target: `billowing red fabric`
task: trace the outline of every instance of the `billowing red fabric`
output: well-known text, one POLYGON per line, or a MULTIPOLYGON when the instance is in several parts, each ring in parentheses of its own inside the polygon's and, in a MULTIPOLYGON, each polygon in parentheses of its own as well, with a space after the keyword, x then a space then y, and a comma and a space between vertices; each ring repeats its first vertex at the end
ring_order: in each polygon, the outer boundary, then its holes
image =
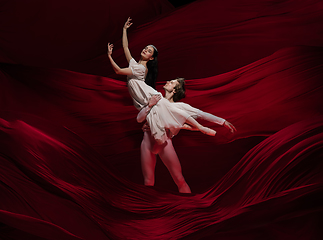
POLYGON ((322 149, 323 145, 322 118, 301 121, 282 130, 263 141, 252 149, 215 185, 209 191, 191 196, 182 196, 152 189, 132 183, 114 175, 101 156, 81 139, 67 130, 40 119, 20 120, 24 115, 1 118, 1 190, 2 194, 0 219, 8 228, 3 227, 3 236, 10 236, 13 228, 47 239, 127 239, 176 239, 187 236, 193 239, 197 236, 219 236, 225 239, 238 239, 242 235, 254 234, 258 237, 263 237, 269 234, 274 239, 280 239, 281 235, 288 234, 299 239, 294 231, 294 221, 300 218, 313 221, 314 225, 305 225, 298 231, 308 237, 317 237, 322 207, 322 149), (275 227, 281 223, 286 226, 282 229, 275 227))
POLYGON ((198 1, 174 11, 166 1, 99 1, 88 3, 56 1, 40 2, 2 1, 0 18, 8 20, 1 26, 0 79, 0 239, 181 239, 321 239, 323 184, 323 88, 322 3, 318 1, 251 1, 198 1), (182 131, 172 140, 182 165, 184 175, 194 194, 179 194, 166 168, 158 162, 156 172, 156 187, 144 187, 140 166, 140 143, 143 135, 140 124, 136 122, 137 111, 132 104, 124 78, 115 76, 105 56, 105 45, 109 38, 117 42, 113 56, 120 65, 126 65, 120 44, 121 28, 129 13, 138 23, 147 23, 131 30, 129 34, 130 48, 134 56, 147 43, 154 43, 159 49, 160 76, 157 88, 162 91, 163 81, 180 75, 187 78, 187 97, 183 100, 195 107, 226 119, 235 125, 239 132, 232 136, 222 127, 202 122, 218 131, 214 138, 197 132, 182 131), (19 35, 28 37, 25 47, 18 46, 19 35), (143 8, 125 8, 137 4, 143 8), (81 41, 77 47, 70 42, 81 41))
MULTIPOLYGON (((323 3, 319 0, 274 1, 250 0, 245 1, 235 0, 222 1, 218 0, 206 0, 195 2, 165 16, 158 21, 150 23, 140 28, 134 33, 129 35, 130 47, 133 56, 137 57, 145 44, 154 44, 159 50, 160 71, 159 80, 163 81, 182 76, 188 79, 208 77, 236 69, 267 56, 282 48, 300 45, 322 46, 323 38, 322 28, 323 22, 323 3)), ((114 57, 121 66, 127 66, 122 49, 115 51, 114 57)), ((107 60, 96 66, 100 75, 113 73, 112 68, 108 73, 106 66, 110 62, 107 60), (98 67, 102 64, 101 71, 98 67)))
MULTIPOLYGON (((7 220, 8 215, 3 215, 3 223, 37 236, 45 236, 49 232, 55 232, 53 239, 61 238, 59 234, 66 233, 66 240, 75 235, 85 239, 91 239, 82 225, 95 221, 88 229, 101 227, 96 234, 98 239, 105 239, 104 234, 112 238, 161 239, 201 236, 215 236, 229 227, 229 234, 234 238, 237 231, 249 236, 250 232, 239 227, 243 221, 243 226, 252 226, 261 220, 270 224, 251 230, 257 236, 275 227, 276 221, 285 221, 285 213, 293 219, 300 214, 314 222, 320 221, 317 212, 321 205, 312 212, 301 204, 321 192, 322 117, 322 81, 323 69, 322 49, 314 47, 300 47, 281 50, 273 55, 237 70, 210 78, 200 79, 201 87, 192 80, 188 81, 188 102, 194 102, 197 107, 227 118, 236 125, 239 131, 235 137, 230 139, 226 132, 219 128, 218 135, 213 138, 197 133, 182 132, 174 138, 174 144, 183 163, 184 173, 194 192, 201 192, 194 196, 179 196, 175 193, 166 193, 162 190, 156 191, 120 178, 119 171, 130 180, 140 183, 139 145, 142 134, 140 127, 135 121, 137 111, 133 106, 124 83, 107 78, 71 72, 63 70, 3 65, 2 81, 5 88, 2 94, 3 109, 2 118, 1 151, 3 155, 3 194, 9 197, 7 201, 2 201, 2 209, 8 213, 15 213, 16 221, 7 220), (249 147, 255 144, 254 135, 273 135, 257 145, 239 161, 242 146, 249 147), (47 203, 44 207, 33 211, 29 209, 34 201, 47 203), (46 227, 38 234, 37 221, 45 221, 46 227), (77 221, 59 221, 65 214, 78 219, 77 221), (65 200, 82 207, 75 210, 76 206, 66 206, 65 200), (219 203, 218 199, 227 193, 231 194, 219 203), (13 200, 14 196, 24 200, 25 204, 13 200), (226 145, 216 144, 243 138, 226 145), (36 188, 36 194, 24 193, 22 189, 28 192, 36 188), (9 187, 15 191, 14 195, 7 193, 9 187), (207 164, 205 173, 199 167, 207 164), (28 230, 20 225, 32 225, 28 230), (285 209, 292 201, 294 207, 285 209), (56 205, 56 211, 52 211, 52 204, 56 205), (278 210, 270 211, 266 209, 277 208, 279 204, 278 210), (28 185, 22 188, 18 183, 28 185), (280 86, 279 91, 273 86, 280 86), (222 223, 226 218, 229 223, 222 223), (285 94, 277 94, 280 90, 285 94)), ((285 231, 290 234, 292 225, 287 224, 285 231)), ((168 180, 157 174, 160 181, 168 180)), ((307 227, 312 235, 314 229, 307 227)))

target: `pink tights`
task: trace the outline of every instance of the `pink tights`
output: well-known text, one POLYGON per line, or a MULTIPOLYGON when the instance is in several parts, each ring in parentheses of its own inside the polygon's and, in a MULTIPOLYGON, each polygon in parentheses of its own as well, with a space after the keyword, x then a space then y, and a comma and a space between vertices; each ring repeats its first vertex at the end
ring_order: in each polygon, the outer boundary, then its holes
POLYGON ((166 142, 161 145, 155 144, 155 141, 149 132, 144 132, 144 136, 141 145, 141 162, 142 170, 144 178, 144 184, 147 186, 153 186, 155 182, 155 174, 156 158, 156 154, 158 154, 165 165, 169 171, 172 177, 178 188, 179 192, 184 193, 191 193, 191 191, 183 176, 181 167, 180 162, 173 146, 171 139, 168 138, 166 142))

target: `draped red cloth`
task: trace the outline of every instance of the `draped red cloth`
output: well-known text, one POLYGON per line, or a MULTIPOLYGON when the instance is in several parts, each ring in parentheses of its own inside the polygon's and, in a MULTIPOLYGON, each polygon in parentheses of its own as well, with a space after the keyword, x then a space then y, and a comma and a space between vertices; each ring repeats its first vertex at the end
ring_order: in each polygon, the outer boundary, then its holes
POLYGON ((209 1, 197 1, 176 10, 167 1, 100 1, 91 2, 61 1, 1 1, 0 77, 1 85, 0 110, 0 239, 246 239, 322 239, 323 158, 323 54, 322 37, 323 4, 319 1, 209 1), (158 162, 156 172, 156 187, 143 187, 140 165, 141 124, 136 123, 137 110, 133 107, 124 78, 114 75, 105 55, 107 41, 115 42, 114 58, 121 65, 127 66, 120 44, 121 30, 124 21, 130 14, 136 23, 129 32, 130 49, 134 57, 145 44, 153 43, 159 48, 160 75, 157 87, 160 91, 165 80, 179 76, 187 77, 187 97, 183 100, 193 106, 226 119, 235 125, 239 132, 232 136, 224 128, 204 123, 218 131, 213 138, 197 132, 182 131, 172 140, 181 161, 184 175, 193 192, 189 195, 179 194, 165 167, 158 162))

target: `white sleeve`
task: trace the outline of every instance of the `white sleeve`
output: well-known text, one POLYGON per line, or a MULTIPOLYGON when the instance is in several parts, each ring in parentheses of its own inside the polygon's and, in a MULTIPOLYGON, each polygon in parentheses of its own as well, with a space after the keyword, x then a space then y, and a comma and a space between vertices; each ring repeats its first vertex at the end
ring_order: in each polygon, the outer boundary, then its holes
POLYGON ((177 102, 172 104, 176 104, 177 107, 185 111, 192 117, 196 119, 196 118, 200 118, 220 125, 223 125, 226 120, 222 118, 218 117, 206 112, 204 112, 198 109, 193 107, 188 104, 181 102, 177 102))
POLYGON ((198 113, 199 109, 193 107, 188 104, 187 104, 183 102, 174 102, 176 103, 171 103, 173 104, 178 108, 185 111, 186 112, 192 117, 195 119, 198 118, 198 113))
POLYGON ((147 106, 142 108, 138 114, 137 117, 137 122, 139 123, 143 122, 146 118, 146 117, 148 114, 150 110, 150 108, 147 104, 147 106))
POLYGON ((201 118, 208 121, 219 124, 219 125, 223 125, 226 120, 222 118, 216 116, 206 112, 204 112, 200 110, 199 109, 197 116, 198 114, 198 118, 201 118))

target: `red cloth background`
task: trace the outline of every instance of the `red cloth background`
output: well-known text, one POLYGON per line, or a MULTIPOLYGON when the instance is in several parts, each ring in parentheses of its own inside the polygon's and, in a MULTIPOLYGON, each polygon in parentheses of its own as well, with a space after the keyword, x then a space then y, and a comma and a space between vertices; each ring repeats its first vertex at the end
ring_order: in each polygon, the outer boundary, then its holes
POLYGON ((321 228, 322 210, 323 83, 323 49, 322 38, 323 4, 319 1, 215 1, 207 0, 194 2, 176 10, 166 1, 97 1, 89 3, 81 1, 1 1, 1 40, 0 155, 1 159, 0 176, 0 238, 5 239, 272 239, 319 239, 323 237, 321 228), (194 194, 178 194, 170 176, 164 166, 158 162, 156 173, 156 187, 149 188, 142 185, 139 148, 142 137, 141 124, 136 123, 137 110, 133 107, 124 78, 114 74, 106 56, 106 42, 115 43, 114 58, 119 65, 127 66, 120 43, 122 25, 129 15, 135 20, 129 31, 129 41, 132 54, 136 58, 143 46, 152 42, 159 50, 160 73, 157 86, 160 90, 165 81, 178 76, 187 78, 187 97, 183 100, 193 106, 227 119, 239 130, 233 137, 224 128, 205 123, 218 131, 215 138, 196 132, 182 131, 172 140, 183 167, 183 173, 194 194))

